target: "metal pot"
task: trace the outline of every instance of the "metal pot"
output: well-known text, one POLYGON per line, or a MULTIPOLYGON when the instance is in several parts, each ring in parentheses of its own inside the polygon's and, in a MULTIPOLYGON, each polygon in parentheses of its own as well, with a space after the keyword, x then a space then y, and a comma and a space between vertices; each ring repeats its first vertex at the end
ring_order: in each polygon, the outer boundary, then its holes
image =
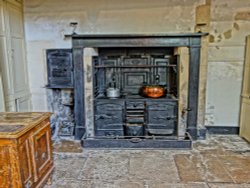
POLYGON ((109 87, 108 89, 107 87, 106 94, 108 98, 119 98, 120 96, 120 89, 119 88, 115 88, 109 87))
POLYGON ((140 95, 145 96, 143 97, 158 98, 164 96, 166 94, 166 90, 164 86, 158 85, 145 85, 141 87, 140 90, 140 95))
POLYGON ((141 95, 144 97, 157 98, 162 97, 167 94, 166 84, 165 86, 161 85, 159 85, 160 77, 161 76, 157 74, 156 76, 155 74, 155 84, 148 84, 144 83, 142 87, 140 88, 139 93, 141 95))

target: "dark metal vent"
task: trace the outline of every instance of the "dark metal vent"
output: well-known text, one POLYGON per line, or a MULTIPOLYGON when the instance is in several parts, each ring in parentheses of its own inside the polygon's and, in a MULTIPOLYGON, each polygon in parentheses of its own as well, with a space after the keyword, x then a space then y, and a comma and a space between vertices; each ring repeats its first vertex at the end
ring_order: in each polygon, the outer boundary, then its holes
POLYGON ((48 83, 47 87, 50 88, 73 88, 73 71, 72 50, 70 49, 48 49, 47 51, 46 49, 47 61, 48 79, 48 83))

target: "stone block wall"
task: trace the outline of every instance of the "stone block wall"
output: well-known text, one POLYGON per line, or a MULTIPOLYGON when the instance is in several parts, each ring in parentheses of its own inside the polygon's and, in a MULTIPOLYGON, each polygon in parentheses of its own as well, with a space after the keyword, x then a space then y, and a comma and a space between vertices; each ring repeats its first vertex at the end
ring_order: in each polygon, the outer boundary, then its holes
POLYGON ((220 0, 159 0, 151 1, 143 0, 139 1, 129 0, 125 3, 121 0, 92 1, 86 0, 24 0, 24 10, 25 30, 27 46, 30 86, 32 95, 33 111, 47 111, 49 107, 45 86, 46 84, 46 68, 45 49, 52 48, 71 48, 71 38, 64 38, 64 34, 71 34, 73 28, 68 24, 71 22, 79 22, 75 33, 84 34, 108 34, 117 33, 121 34, 164 33, 187 33, 201 31, 210 33, 210 37, 205 37, 203 43, 200 81, 201 96, 200 94, 199 126, 210 125, 238 126, 241 84, 244 55, 245 36, 250 32, 249 4, 249 0, 230 0, 226 1, 220 0))
POLYGON ((239 1, 233 0, 224 1, 218 0, 211 0, 211 14, 209 43, 208 54, 207 86, 206 99, 206 110, 205 125, 223 126, 238 126, 239 116, 240 98, 242 78, 243 74, 242 70, 244 61, 245 43, 246 36, 250 34, 250 1, 246 0, 239 1))

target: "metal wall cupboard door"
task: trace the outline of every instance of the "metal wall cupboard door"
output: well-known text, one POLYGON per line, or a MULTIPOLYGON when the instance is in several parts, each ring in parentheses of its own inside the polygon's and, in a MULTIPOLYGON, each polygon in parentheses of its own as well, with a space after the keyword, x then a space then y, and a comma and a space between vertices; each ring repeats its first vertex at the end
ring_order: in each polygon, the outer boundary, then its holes
POLYGON ((243 85, 241 99, 241 105, 240 124, 240 136, 244 138, 250 142, 250 100, 250 34, 247 38, 245 54, 244 74, 243 81, 243 85))

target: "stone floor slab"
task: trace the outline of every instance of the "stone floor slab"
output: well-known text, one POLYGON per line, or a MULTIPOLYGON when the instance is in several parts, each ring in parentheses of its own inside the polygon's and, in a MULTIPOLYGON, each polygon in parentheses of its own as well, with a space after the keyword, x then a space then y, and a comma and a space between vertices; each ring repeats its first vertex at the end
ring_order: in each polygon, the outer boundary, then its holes
POLYGON ((68 155, 57 155, 55 156, 54 157, 54 167, 55 165, 54 173, 57 178, 60 179, 64 180, 65 179, 76 179, 80 174, 85 164, 87 158, 80 156, 68 155))
POLYGON ((235 182, 240 183, 250 183, 250 158, 249 156, 237 155, 232 155, 230 156, 218 156, 218 157, 223 164, 234 180, 235 182))
POLYGON ((209 184, 209 188, 250 188, 250 184, 234 184, 220 183, 209 183, 208 186, 209 184))
POLYGON ((45 185, 45 188, 91 188, 91 182, 87 181, 70 180, 62 180, 60 181, 54 182, 51 186, 45 185))
POLYGON ((115 185, 116 188, 145 188, 144 183, 142 182, 136 182, 126 181, 122 181, 120 182, 116 182, 115 185))
POLYGON ((176 164, 181 181, 186 182, 203 182, 204 180, 204 168, 202 168, 202 166, 201 159, 197 156, 196 156, 189 154, 178 154, 174 156, 175 160, 175 164, 176 164))
POLYGON ((82 153, 83 151, 83 149, 80 144, 80 141, 70 140, 61 140, 53 144, 53 148, 55 152, 59 152, 66 153, 64 152, 75 153, 82 153))
POLYGON ((128 169, 129 159, 126 157, 122 155, 115 155, 109 154, 109 155, 90 157, 87 160, 85 166, 81 172, 81 173, 78 178, 80 179, 87 180, 97 179, 98 180, 108 180, 127 179, 128 177, 128 169))
POLYGON ((173 158, 169 158, 157 157, 157 155, 143 155, 145 156, 137 157, 131 157, 129 163, 129 169, 130 179, 148 180, 163 181, 171 182, 175 182, 179 181, 179 179, 177 171, 174 160, 173 158))
POLYGON ((179 174, 182 182, 223 182, 234 183, 234 182, 227 170, 226 170, 217 158, 216 156, 207 154, 205 155, 200 154, 186 155, 182 155, 180 154, 175 156, 175 159, 179 174))
POLYGON ((58 146, 54 151, 54 159, 55 169, 53 175, 53 185, 44 187, 49 188, 110 188, 201 188, 250 188, 250 145, 236 135, 224 136, 210 136, 209 134, 207 140, 199 141, 195 142, 192 150, 97 150, 90 150, 83 149, 79 150, 79 143, 73 141, 68 143, 64 146, 58 146), (70 149, 66 147, 73 147, 70 149))
POLYGON ((154 182, 153 184, 149 185, 149 188, 209 188, 206 183, 178 183, 172 184, 168 183, 164 182, 166 183, 160 183, 154 182))

